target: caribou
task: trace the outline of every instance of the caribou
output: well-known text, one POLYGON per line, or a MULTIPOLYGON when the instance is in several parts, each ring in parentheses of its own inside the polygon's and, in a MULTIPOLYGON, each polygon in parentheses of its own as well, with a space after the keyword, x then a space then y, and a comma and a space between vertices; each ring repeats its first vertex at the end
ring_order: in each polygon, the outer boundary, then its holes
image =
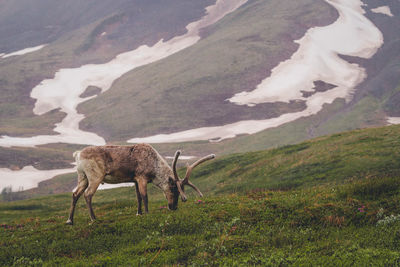
POLYGON ((169 210, 176 210, 178 206, 179 195, 184 203, 188 199, 184 191, 184 186, 187 185, 191 187, 202 197, 202 193, 189 179, 193 169, 200 164, 208 160, 215 158, 214 154, 206 156, 187 166, 186 174, 183 180, 179 178, 176 168, 177 161, 181 153, 178 149, 175 154, 171 168, 163 157, 149 144, 136 144, 131 146, 93 146, 87 147, 80 151, 74 153, 77 166, 78 184, 72 195, 72 201, 68 219, 66 224, 73 225, 73 220, 76 204, 78 200, 83 193, 85 198, 91 221, 97 220, 92 208, 92 198, 100 184, 106 183, 113 184, 133 182, 135 186, 138 205, 137 211, 137 215, 142 215, 142 200, 144 204, 145 213, 148 213, 148 207, 147 184, 152 183, 163 191, 168 203, 169 210))

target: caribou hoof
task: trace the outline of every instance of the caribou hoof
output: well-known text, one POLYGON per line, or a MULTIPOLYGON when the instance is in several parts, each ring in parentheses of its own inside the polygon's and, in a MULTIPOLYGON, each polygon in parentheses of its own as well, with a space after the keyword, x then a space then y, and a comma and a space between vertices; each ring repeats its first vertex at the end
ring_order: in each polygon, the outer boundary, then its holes
POLYGON ((66 221, 66 225, 73 225, 73 221, 70 219, 69 219, 66 221))

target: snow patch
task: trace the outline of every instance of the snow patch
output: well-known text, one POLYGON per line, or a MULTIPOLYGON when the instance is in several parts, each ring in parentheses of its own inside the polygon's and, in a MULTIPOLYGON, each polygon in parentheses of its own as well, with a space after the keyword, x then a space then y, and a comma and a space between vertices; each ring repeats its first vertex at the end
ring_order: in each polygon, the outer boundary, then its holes
POLYGON ((17 56, 26 54, 34 52, 39 50, 48 45, 46 44, 42 45, 41 45, 33 47, 27 48, 17 51, 7 54, 2 53, 1 55, 0 53, 0 58, 5 58, 13 56, 17 56))
POLYGON ((391 11, 389 6, 382 6, 375 8, 371 9, 372 12, 377 13, 383 14, 388 16, 393 17, 393 15, 391 11))
POLYGON ((333 24, 323 27, 316 27, 308 30, 303 38, 294 42, 299 43, 299 49, 294 53, 290 59, 281 63, 272 70, 271 76, 261 82, 256 89, 250 92, 244 92, 237 94, 228 100, 239 105, 255 104, 280 101, 284 102, 288 102, 292 100, 308 100, 303 95, 302 91, 310 92, 314 92, 313 86, 313 82, 319 80, 342 87, 348 88, 350 93, 353 88, 361 81, 365 78, 364 69, 355 64, 351 64, 339 57, 339 54, 367 58, 371 57, 383 43, 383 37, 379 30, 364 16, 360 1, 333 1, 326 0, 339 11, 339 17, 333 24))
POLYGON ((134 183, 122 183, 118 184, 100 184, 98 188, 98 190, 113 189, 113 188, 126 187, 133 187, 134 185, 134 183))
MULTIPOLYGON (((133 187, 134 185, 133 181, 132 183, 127 183, 111 184, 100 184, 98 188, 98 190, 103 190, 116 188, 125 187, 133 187)), ((74 192, 75 191, 77 187, 76 187, 70 192, 74 192)))
POLYGON ((387 117, 387 121, 389 125, 398 124, 400 124, 400 117, 387 117))
MULTIPOLYGON (((189 160, 197 158, 198 157, 192 156, 184 156, 180 155, 179 158, 179 159, 184 160, 189 160)), ((166 156, 166 159, 174 159, 174 157, 172 156, 166 156)))
POLYGON ((58 175, 63 174, 71 173, 75 171, 75 168, 66 169, 44 170, 38 170, 32 166, 25 166, 23 169, 15 171, 7 168, 0 168, 0 191, 6 187, 11 186, 13 190, 18 190, 21 186, 25 190, 37 187, 39 182, 50 179, 58 175))

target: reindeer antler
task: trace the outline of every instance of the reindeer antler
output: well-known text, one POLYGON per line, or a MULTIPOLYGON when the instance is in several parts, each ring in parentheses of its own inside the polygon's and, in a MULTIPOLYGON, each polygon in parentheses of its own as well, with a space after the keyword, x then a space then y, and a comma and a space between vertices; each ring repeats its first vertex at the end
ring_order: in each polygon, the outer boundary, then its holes
POLYGON ((186 167, 188 168, 187 169, 186 174, 184 179, 180 179, 177 173, 176 166, 177 161, 181 152, 180 150, 176 151, 172 165, 175 179, 178 189, 181 195, 182 201, 186 202, 187 198, 184 192, 183 187, 185 185, 187 185, 191 187, 198 193, 201 198, 203 195, 199 189, 193 184, 189 181, 189 178, 193 169, 200 164, 208 160, 214 159, 216 155, 212 154, 211 154, 200 159, 195 162, 191 165, 186 167))
POLYGON ((182 185, 186 185, 186 184, 191 187, 198 193, 201 198, 203 195, 199 189, 193 184, 189 181, 189 178, 193 169, 200 164, 208 160, 214 159, 215 157, 214 153, 209 155, 204 157, 198 160, 191 165, 186 167, 188 168, 187 169, 185 177, 182 181, 182 185))
POLYGON ((177 175, 176 164, 178 159, 181 153, 180 149, 179 151, 178 149, 175 154, 174 159, 172 164, 172 168, 173 170, 174 176, 178 190, 181 196, 181 198, 183 202, 187 201, 187 197, 184 192, 182 186, 182 182, 179 178, 178 173, 177 175))
POLYGON ((185 177, 182 183, 184 184, 188 184, 188 180, 190 176, 193 169, 200 164, 208 160, 210 160, 215 158, 215 154, 211 154, 209 155, 204 157, 198 160, 191 165, 187 167, 187 169, 185 177))
POLYGON ((198 193, 200 197, 203 197, 203 195, 199 189, 193 184, 189 181, 188 180, 187 185, 191 187, 198 193))
POLYGON ((172 163, 172 167, 174 175, 175 181, 179 181, 179 177, 177 173, 176 166, 177 161, 181 153, 180 149, 179 151, 178 149, 175 153, 174 158, 172 163))

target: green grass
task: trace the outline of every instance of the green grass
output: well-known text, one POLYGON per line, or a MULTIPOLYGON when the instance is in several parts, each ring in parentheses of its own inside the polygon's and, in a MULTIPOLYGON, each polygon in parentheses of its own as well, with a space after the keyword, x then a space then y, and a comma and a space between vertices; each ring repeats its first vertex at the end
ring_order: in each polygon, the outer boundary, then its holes
POLYGON ((97 192, 94 198, 94 209, 99 221, 91 224, 83 199, 78 202, 74 227, 64 225, 71 199, 70 193, 0 204, 0 265, 10 266, 45 265, 93 266, 172 265, 177 264, 194 266, 217 265, 233 266, 250 265, 274 266, 279 265, 366 266, 399 265, 400 259, 400 155, 398 151, 400 125, 381 128, 360 130, 332 135, 301 143, 270 150, 225 156, 198 167, 194 172, 191 180, 206 194, 202 201, 189 190, 189 202, 179 204, 179 209, 174 212, 165 209, 166 201, 159 190, 152 187, 150 191, 150 214, 136 217, 136 196, 133 188, 122 188, 97 192))
MULTIPOLYGON (((361 177, 367 177, 391 176, 400 174, 400 153, 397 149, 400 145, 400 125, 350 131, 321 137, 298 144, 285 146, 269 150, 230 155, 221 157, 216 153, 219 159, 208 164, 193 174, 193 179, 203 190, 211 193, 230 192, 242 192, 256 188, 273 189, 288 189, 328 182, 336 182, 340 183, 346 180, 361 177)), ((216 151, 228 152, 230 148, 225 145, 219 144, 212 144, 216 151), (223 146, 228 148, 224 151, 223 146)))
POLYGON ((319 186, 287 191, 256 191, 241 195, 233 194, 204 198, 200 203, 196 198, 192 198, 175 212, 164 209, 165 201, 150 200, 150 215, 136 216, 134 189, 121 189, 98 192, 95 199, 95 211, 100 219, 91 225, 83 201, 79 204, 74 227, 64 225, 70 198, 68 194, 1 205, 0 245, 4 248, 0 252, 0 265, 25 265, 41 263, 46 266, 58 265, 125 266, 154 264, 159 265, 186 264, 195 266, 214 265, 243 265, 247 264, 266 265, 356 265, 394 265, 400 260, 400 221, 396 220, 385 224, 377 222, 392 214, 399 215, 399 182, 384 177, 376 189, 372 189, 375 197, 359 197, 360 188, 374 188, 375 184, 363 181, 339 186, 319 186), (393 184, 397 186, 386 195, 385 187, 392 188, 393 184))

